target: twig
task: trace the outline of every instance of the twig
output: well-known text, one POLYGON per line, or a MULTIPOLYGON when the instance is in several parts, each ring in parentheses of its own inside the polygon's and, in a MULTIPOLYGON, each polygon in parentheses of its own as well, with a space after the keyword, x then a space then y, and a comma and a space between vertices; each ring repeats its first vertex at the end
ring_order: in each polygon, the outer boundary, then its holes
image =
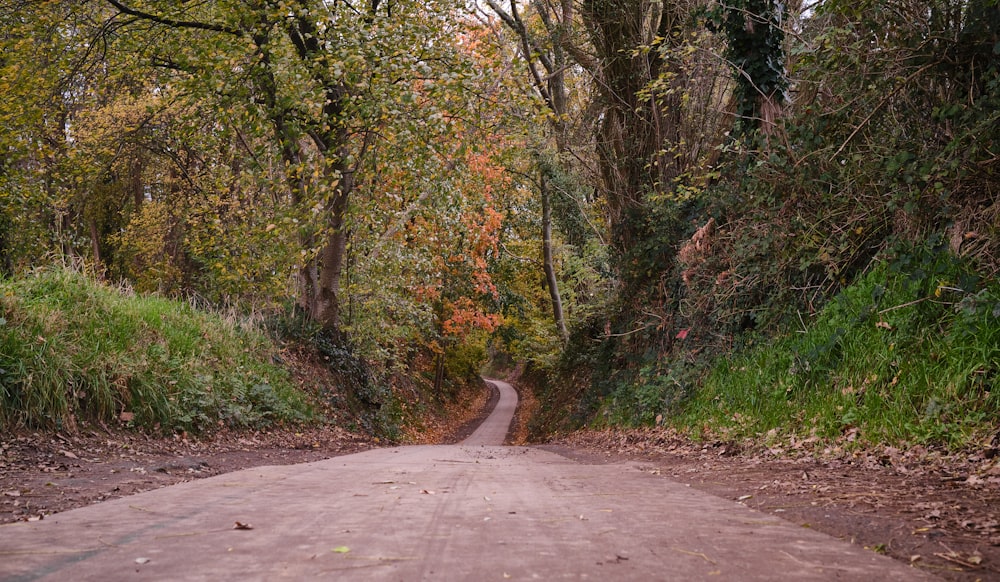
POLYGON ((940 558, 950 562, 955 563, 960 565, 972 569, 976 569, 980 565, 971 563, 954 556, 944 553, 934 553, 933 555, 940 558))
POLYGON ((843 150, 862 128, 867 125, 874 115, 879 110, 893 97, 911 81, 917 76, 926 70, 941 63, 937 60, 922 67, 910 75, 885 96, 871 111, 861 123, 854 130, 830 158, 829 161, 833 161, 843 150))
POLYGON ((929 299, 927 296, 923 298, 919 299, 899 305, 881 310, 877 313, 880 315, 893 310, 899 309, 918 304, 925 301, 929 299))
POLYGON ((672 549, 679 552, 690 555, 702 558, 709 563, 715 565, 716 562, 707 557, 704 553, 690 551, 675 547, 672 548, 672 549))
POLYGON ((623 337, 631 335, 639 332, 644 331, 655 326, 655 324, 649 324, 644 326, 627 332, 612 334, 605 334, 604 336, 605 338, 618 337, 623 337))

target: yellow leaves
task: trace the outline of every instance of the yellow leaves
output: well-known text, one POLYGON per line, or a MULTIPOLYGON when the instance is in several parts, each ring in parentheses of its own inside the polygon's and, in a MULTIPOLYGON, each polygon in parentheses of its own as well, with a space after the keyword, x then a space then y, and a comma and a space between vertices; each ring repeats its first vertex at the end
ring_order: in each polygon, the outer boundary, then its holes
POLYGON ((123 142, 134 140, 138 131, 149 123, 153 118, 161 115, 169 117, 172 113, 164 107, 160 94, 148 93, 141 93, 137 95, 124 94, 112 95, 108 101, 100 105, 83 109, 76 114, 73 126, 74 139, 80 148, 95 149, 102 149, 113 152, 116 148, 120 148, 123 142))

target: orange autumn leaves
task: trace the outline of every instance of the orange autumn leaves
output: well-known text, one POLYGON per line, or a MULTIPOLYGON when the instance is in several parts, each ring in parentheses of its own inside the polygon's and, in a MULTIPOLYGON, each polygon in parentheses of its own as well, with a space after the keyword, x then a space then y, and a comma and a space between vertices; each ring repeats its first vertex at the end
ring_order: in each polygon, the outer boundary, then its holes
POLYGON ((479 329, 488 332, 495 330, 502 322, 502 318, 499 314, 486 312, 471 299, 467 297, 462 297, 454 302, 447 302, 446 307, 451 314, 442 324, 442 328, 446 336, 462 338, 474 330, 479 329))
POLYGON ((461 296, 451 301, 445 301, 442 305, 445 317, 442 322, 442 329, 447 336, 463 337, 475 329, 492 332, 502 323, 502 318, 499 314, 490 312, 483 304, 485 299, 497 298, 497 290, 490 276, 488 258, 498 254, 498 239, 504 216, 491 206, 488 198, 482 209, 482 214, 471 214, 463 217, 469 242, 466 252, 451 256, 447 262, 446 269, 456 275, 469 277, 469 282, 476 297, 461 296))
POLYGON ((478 38, 484 31, 462 33, 457 49, 478 65, 444 81, 419 78, 410 81, 407 100, 398 107, 411 117, 391 117, 400 124, 387 123, 381 129, 383 141, 376 169, 377 180, 370 181, 373 223, 384 233, 377 255, 380 261, 394 261, 393 266, 373 266, 393 275, 385 280, 403 292, 398 294, 408 313, 433 314, 432 318, 420 318, 421 325, 432 324, 434 337, 460 341, 479 331, 492 332, 504 321, 498 312, 498 292, 490 270, 500 253, 499 244, 512 180, 504 166, 513 145, 498 129, 496 107, 481 107, 467 98, 470 93, 487 94, 496 90, 494 79, 485 73, 493 66, 485 61, 493 57, 480 53, 478 38), (476 86, 475 91, 445 91, 447 85, 476 86), (395 246, 400 252, 383 251, 395 246))
POLYGON ((450 251, 439 254, 436 262, 439 272, 443 274, 434 284, 423 289, 424 297, 439 302, 436 310, 440 318, 441 330, 445 336, 461 338, 476 330, 492 332, 502 323, 502 316, 491 309, 498 295, 490 271, 490 261, 499 255, 499 237, 503 226, 504 214, 495 208, 495 194, 504 192, 509 188, 510 178, 491 152, 476 152, 465 155, 466 179, 459 185, 466 203, 457 222, 461 227, 461 233, 448 233, 450 251))

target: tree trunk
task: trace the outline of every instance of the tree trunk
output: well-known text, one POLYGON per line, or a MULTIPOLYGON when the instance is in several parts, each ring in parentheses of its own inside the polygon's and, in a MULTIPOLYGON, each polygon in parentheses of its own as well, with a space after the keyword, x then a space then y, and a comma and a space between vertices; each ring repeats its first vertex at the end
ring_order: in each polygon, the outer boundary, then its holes
MULTIPOLYGON (((567 61, 563 45, 567 25, 572 13, 571 0, 562 0, 563 19, 557 22, 550 16, 545 5, 537 0, 532 1, 551 40, 551 53, 543 56, 539 45, 531 36, 527 26, 523 22, 517 10, 517 1, 511 0, 509 13, 505 12, 495 0, 486 0, 492 9, 519 38, 521 51, 531 77, 532 84, 554 115, 549 119, 556 144, 557 157, 561 158, 568 150, 565 114, 568 109, 568 99, 565 82, 565 73, 567 61), (534 64, 535 59, 539 60, 546 73, 544 78, 534 64)), ((569 335, 566 326, 553 259, 551 235, 551 206, 544 166, 539 163, 540 193, 543 210, 542 232, 543 246, 543 268, 552 303, 554 321, 564 342, 568 340, 569 335)))
POLYGON ((563 311, 553 260, 551 233, 551 207, 548 186, 543 172, 540 177, 540 186, 542 206, 543 266, 551 300, 555 323, 564 342, 568 340, 569 336, 564 318, 563 311))
POLYGON ((338 328, 341 322, 340 303, 340 284, 347 258, 347 247, 348 233, 346 229, 346 217, 350 192, 354 186, 349 173, 343 177, 338 186, 338 190, 329 209, 330 232, 325 245, 317 259, 318 263, 318 277, 312 313, 312 318, 330 330, 338 328))
POLYGON ((632 0, 584 0, 581 11, 600 65, 599 80, 604 110, 598 133, 598 159, 612 232, 612 245, 623 256, 641 240, 647 195, 671 187, 674 178, 678 175, 676 159, 671 149, 679 143, 680 97, 676 92, 665 93, 653 99, 640 97, 641 92, 663 72, 664 61, 658 50, 642 51, 656 36, 669 43, 674 38, 680 18, 673 12, 681 9, 665 2, 636 2, 632 0))
POLYGON ((144 185, 142 180, 143 162, 141 153, 137 153, 135 158, 131 162, 129 166, 129 180, 128 187, 133 200, 133 212, 138 216, 145 201, 145 196, 144 185))
POLYGON ((441 394, 442 389, 445 376, 445 354, 442 352, 437 355, 435 366, 435 376, 434 381, 433 394, 441 394))
POLYGON ((105 271, 102 261, 102 257, 100 249, 100 235, 96 220, 93 216, 87 216, 87 224, 89 233, 94 269, 95 274, 100 278, 103 278, 105 271))

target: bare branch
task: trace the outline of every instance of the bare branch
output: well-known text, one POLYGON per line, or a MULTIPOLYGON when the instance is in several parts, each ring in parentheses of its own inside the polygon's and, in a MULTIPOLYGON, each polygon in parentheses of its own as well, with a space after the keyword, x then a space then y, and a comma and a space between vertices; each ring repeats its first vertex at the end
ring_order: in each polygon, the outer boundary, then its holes
POLYGON ((131 8, 116 0, 105 0, 111 5, 120 12, 137 18, 154 22, 173 28, 184 28, 217 32, 238 36, 243 36, 243 31, 220 24, 195 21, 178 20, 146 12, 131 8))

